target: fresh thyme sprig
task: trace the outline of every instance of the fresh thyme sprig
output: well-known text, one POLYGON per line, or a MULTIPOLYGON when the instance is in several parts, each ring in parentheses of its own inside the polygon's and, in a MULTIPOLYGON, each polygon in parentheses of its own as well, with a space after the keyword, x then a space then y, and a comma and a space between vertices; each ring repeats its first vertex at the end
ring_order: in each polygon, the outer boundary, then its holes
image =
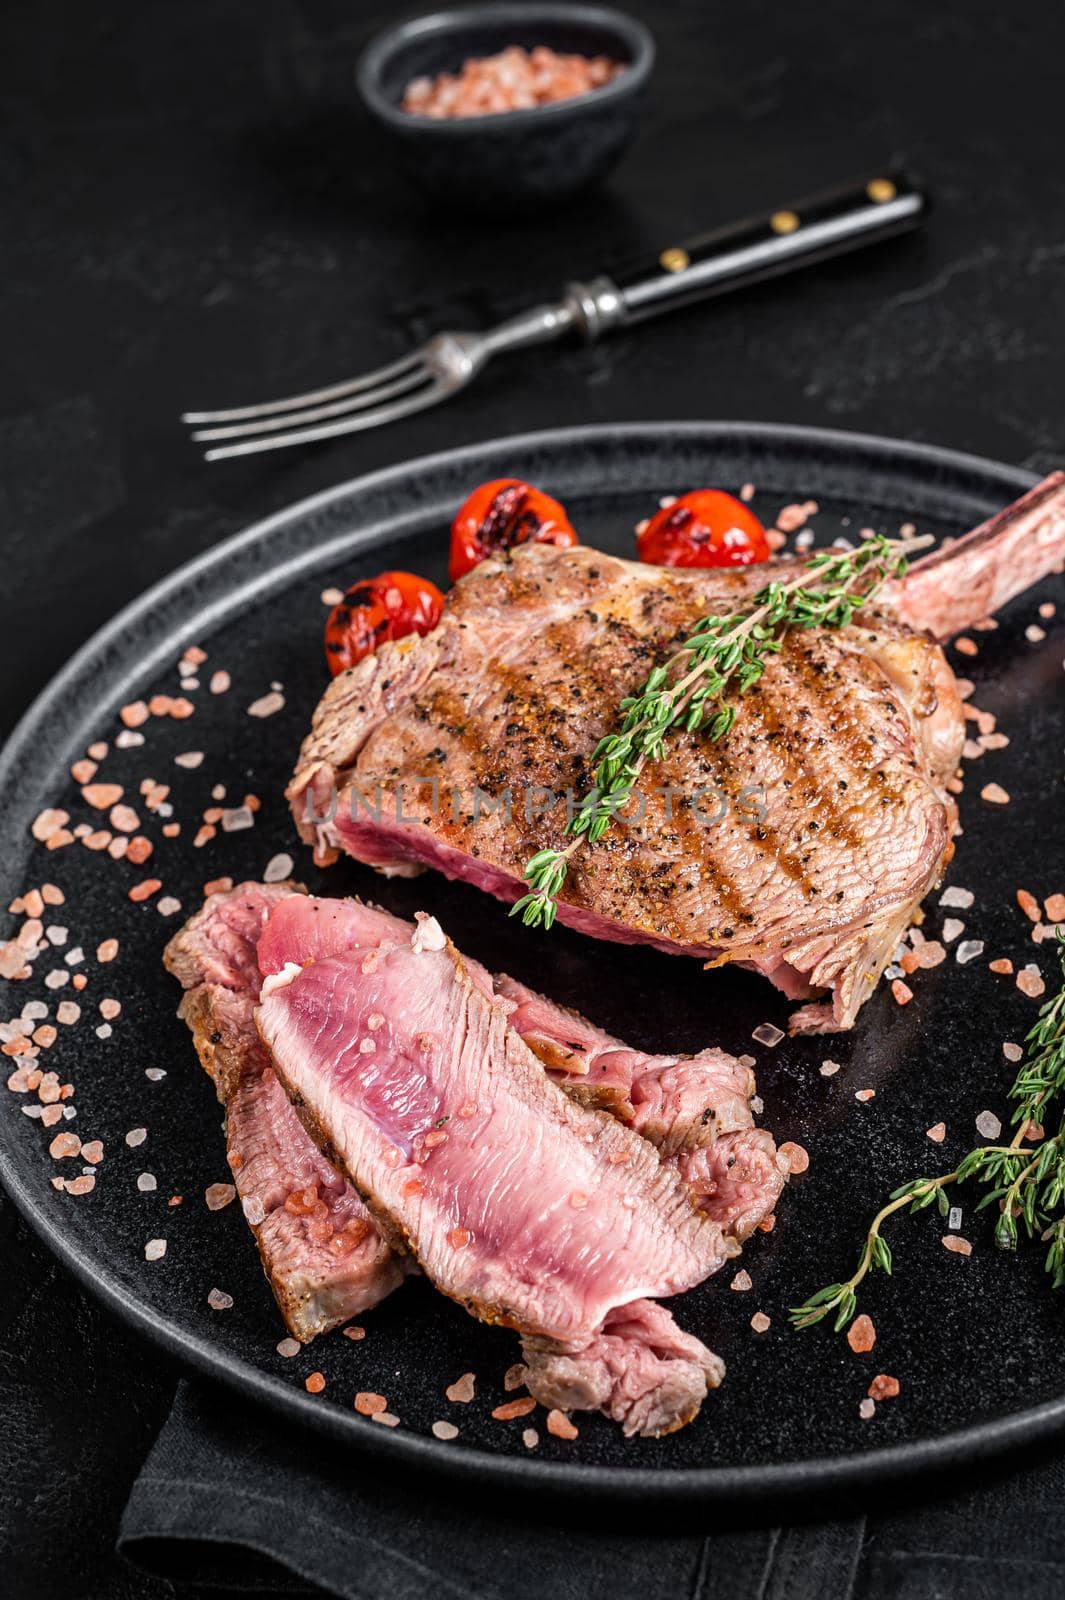
POLYGON ((949 1214, 946 1187, 974 1180, 988 1187, 975 1210, 998 1203, 999 1213, 993 1236, 999 1249, 1015 1250, 1021 1234, 1048 1244, 1045 1266, 1054 1289, 1065 1287, 1065 1114, 1056 1133, 1044 1141, 1042 1125, 1051 1106, 1065 1094, 1065 933, 1057 934, 1063 986, 1043 1006, 1026 1040, 1027 1057, 1009 1091, 1015 1133, 1009 1145, 984 1145, 972 1149, 953 1171, 936 1177, 919 1177, 897 1188, 870 1224, 854 1273, 844 1282, 829 1285, 789 1312, 795 1328, 807 1328, 835 1312, 834 1331, 841 1332, 856 1315, 858 1288, 869 1272, 879 1270, 892 1274, 892 1252, 881 1232, 886 1219, 905 1208, 914 1213, 936 1202, 943 1216, 949 1214))
POLYGON ((894 540, 874 535, 853 551, 826 550, 808 559, 794 579, 773 581, 758 591, 743 611, 704 617, 664 664, 654 668, 638 691, 621 701, 622 722, 618 732, 603 737, 593 754, 594 786, 580 801, 566 827, 572 841, 564 849, 540 849, 525 865, 524 878, 530 890, 511 909, 529 926, 552 927, 571 856, 584 843, 597 843, 630 798, 645 764, 660 759, 668 735, 679 726, 690 732, 705 727, 713 742, 725 736, 736 722, 737 708, 725 693, 746 694, 761 680, 771 656, 779 653, 789 628, 845 627, 887 579, 904 575, 909 552, 927 545, 928 539, 894 540))

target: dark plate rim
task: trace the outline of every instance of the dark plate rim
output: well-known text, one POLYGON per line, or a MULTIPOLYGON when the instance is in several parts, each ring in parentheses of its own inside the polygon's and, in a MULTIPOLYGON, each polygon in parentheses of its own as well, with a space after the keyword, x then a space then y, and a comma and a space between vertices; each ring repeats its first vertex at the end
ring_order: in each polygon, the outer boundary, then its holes
MULTIPOLYGON (((950 1467, 989 1459, 1065 1431, 1065 1396, 914 1443, 876 1447, 854 1454, 778 1463, 692 1468, 609 1467, 551 1462, 455 1446, 401 1430, 380 1430, 333 1406, 327 1406, 198 1335, 160 1319, 132 1297, 120 1279, 66 1236, 61 1219, 40 1209, 14 1164, 3 1162, 0 1172, 6 1191, 29 1225, 86 1289, 114 1315, 186 1367, 266 1404, 274 1413, 337 1439, 386 1467, 410 1467, 439 1474, 452 1485, 521 1490, 559 1501, 662 1505, 689 1511, 727 1504, 752 1506, 816 1499, 844 1490, 857 1494, 950 1467)), ((513 435, 439 452, 352 479, 297 502, 235 534, 169 574, 121 610, 77 651, 25 711, 0 754, 0 789, 10 784, 35 736, 93 664, 104 659, 134 625, 164 604, 174 591, 226 564, 234 555, 342 499, 496 452, 538 453, 576 443, 685 437, 707 442, 746 441, 844 459, 861 456, 882 467, 907 467, 981 482, 1010 498, 1033 486, 1036 473, 967 453, 855 432, 767 423, 686 421, 589 425, 513 435)), ((22 845, 21 816, 0 815, 0 844, 22 845)))

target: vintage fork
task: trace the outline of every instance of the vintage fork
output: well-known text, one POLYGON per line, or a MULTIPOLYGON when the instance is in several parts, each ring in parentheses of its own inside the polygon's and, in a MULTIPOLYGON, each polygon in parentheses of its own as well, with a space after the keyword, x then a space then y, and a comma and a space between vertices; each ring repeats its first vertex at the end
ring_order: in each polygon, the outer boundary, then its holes
POLYGON ((572 331, 588 341, 677 307, 836 256, 918 225, 928 207, 923 193, 899 172, 839 188, 768 214, 710 232, 660 253, 651 275, 599 276, 586 283, 570 283, 557 303, 537 306, 485 332, 441 332, 400 360, 349 381, 261 405, 185 413, 181 421, 194 426, 193 439, 212 444, 205 457, 214 460, 315 442, 392 422, 439 403, 466 386, 493 356, 553 341, 572 331))

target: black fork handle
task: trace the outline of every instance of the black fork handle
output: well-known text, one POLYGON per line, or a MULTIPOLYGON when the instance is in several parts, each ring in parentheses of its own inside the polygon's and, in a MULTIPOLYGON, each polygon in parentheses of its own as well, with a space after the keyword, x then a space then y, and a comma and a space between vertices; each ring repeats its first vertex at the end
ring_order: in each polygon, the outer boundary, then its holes
POLYGON ((611 274, 609 280, 618 295, 617 322, 626 326, 701 299, 725 293, 835 257, 917 227, 928 211, 927 197, 919 187, 901 172, 893 171, 861 183, 845 185, 775 211, 711 231, 661 251, 650 274, 646 263, 632 273, 611 274))

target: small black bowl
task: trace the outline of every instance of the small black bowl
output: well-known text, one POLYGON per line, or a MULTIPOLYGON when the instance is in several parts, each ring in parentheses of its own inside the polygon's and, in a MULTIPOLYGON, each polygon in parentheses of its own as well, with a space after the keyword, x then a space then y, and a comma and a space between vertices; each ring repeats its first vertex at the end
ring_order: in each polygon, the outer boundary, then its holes
POLYGON ((458 7, 403 22, 377 35, 366 49, 357 67, 357 85, 368 110, 389 135, 399 163, 418 187, 438 200, 480 210, 513 210, 560 201, 589 186, 614 164, 631 135, 654 58, 653 38, 643 24, 611 8, 573 4, 499 4, 458 7), (435 119, 402 111, 402 96, 411 79, 459 70, 466 58, 490 56, 511 45, 550 47, 558 51, 607 56, 624 64, 624 70, 608 84, 579 96, 533 108, 471 118, 435 119))

